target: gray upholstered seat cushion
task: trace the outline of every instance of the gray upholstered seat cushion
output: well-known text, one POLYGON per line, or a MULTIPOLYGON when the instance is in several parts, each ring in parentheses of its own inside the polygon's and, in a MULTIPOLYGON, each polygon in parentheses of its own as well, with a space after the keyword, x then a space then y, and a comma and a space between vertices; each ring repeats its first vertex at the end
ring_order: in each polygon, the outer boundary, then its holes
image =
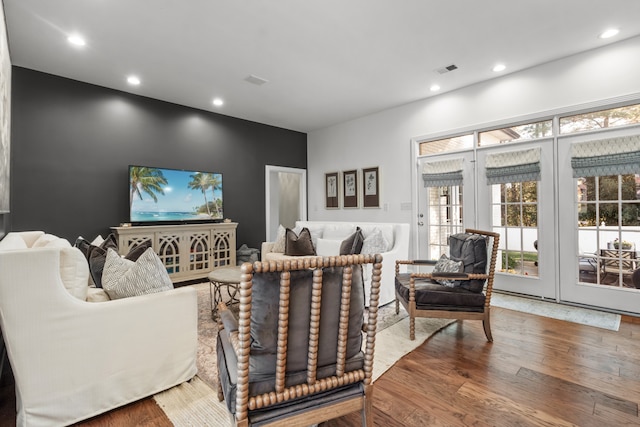
MULTIPOLYGON (((277 332, 280 273, 255 273, 253 277, 251 319, 251 347, 249 363, 249 390, 250 396, 274 391, 277 344, 277 332)), ((313 270, 291 271, 290 302, 286 386, 304 383, 307 377, 307 357, 311 295, 313 280, 313 270)), ((317 378, 324 378, 335 374, 340 303, 342 292, 342 267, 323 269, 322 302, 320 316, 320 328, 317 365, 317 378)), ((346 370, 361 369, 364 365, 364 356, 361 350, 362 342, 362 327, 364 319, 364 283, 360 266, 355 266, 353 271, 346 360, 346 370)), ((237 359, 224 329, 218 334, 217 349, 217 359, 221 383, 229 411, 235 414, 235 398, 237 378, 237 359)))
MULTIPOLYGON (((447 287, 429 279, 416 279, 415 284, 416 289, 415 296, 417 308, 424 310, 433 309, 431 310, 445 309, 451 311, 455 311, 457 307, 462 311, 473 311, 484 312, 485 297, 484 293, 473 292, 461 286, 453 287, 447 287)), ((396 292, 405 301, 409 301, 409 289, 410 273, 397 275, 395 282, 396 292)))

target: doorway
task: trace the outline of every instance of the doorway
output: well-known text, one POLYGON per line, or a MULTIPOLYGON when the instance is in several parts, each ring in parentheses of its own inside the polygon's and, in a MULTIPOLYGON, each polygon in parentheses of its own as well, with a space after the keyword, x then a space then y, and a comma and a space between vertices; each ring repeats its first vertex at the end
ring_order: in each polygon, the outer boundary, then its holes
POLYGON ((276 236, 277 230, 279 225, 283 225, 284 227, 293 228, 297 220, 307 220, 307 185, 306 170, 304 169, 273 166, 267 165, 265 168, 265 197, 266 241, 274 241, 276 236))

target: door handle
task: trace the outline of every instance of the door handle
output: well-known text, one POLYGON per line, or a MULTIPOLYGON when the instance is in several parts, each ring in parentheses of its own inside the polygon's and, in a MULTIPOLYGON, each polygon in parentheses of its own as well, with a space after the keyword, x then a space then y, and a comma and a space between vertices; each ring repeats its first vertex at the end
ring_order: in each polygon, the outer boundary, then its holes
POLYGON ((420 221, 416 224, 418 224, 418 226, 423 226, 424 224, 424 222, 420 221))

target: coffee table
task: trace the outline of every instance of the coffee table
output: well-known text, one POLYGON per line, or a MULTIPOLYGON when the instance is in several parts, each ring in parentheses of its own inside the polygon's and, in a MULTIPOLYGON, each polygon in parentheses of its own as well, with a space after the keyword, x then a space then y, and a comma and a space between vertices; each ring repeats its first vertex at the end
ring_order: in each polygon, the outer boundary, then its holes
POLYGON ((237 293, 241 277, 241 266, 224 266, 213 269, 208 275, 210 290, 212 319, 215 318, 217 314, 217 307, 220 302, 224 302, 228 306, 239 302, 237 293), (223 297, 223 288, 226 293, 226 297, 223 297))

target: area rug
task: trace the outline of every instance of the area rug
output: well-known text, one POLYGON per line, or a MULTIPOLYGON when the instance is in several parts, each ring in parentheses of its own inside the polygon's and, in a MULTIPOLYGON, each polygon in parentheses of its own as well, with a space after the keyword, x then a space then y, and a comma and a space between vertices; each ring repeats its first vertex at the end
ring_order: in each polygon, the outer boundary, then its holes
MULTIPOLYGON (((199 311, 198 326, 199 338, 197 360, 198 374, 193 379, 154 396, 156 402, 176 427, 227 425, 230 421, 228 412, 224 404, 217 399, 217 370, 215 354, 216 338, 218 327, 216 322, 212 320, 208 283, 193 285, 198 290, 198 301, 199 311)), ((378 309, 378 332, 376 336, 373 377, 374 381, 378 378, 402 357, 420 345, 433 334, 454 321, 447 319, 430 319, 420 318, 416 319, 416 340, 409 340, 409 320, 406 312, 401 306, 399 314, 395 314, 395 304, 389 304, 378 309)))
POLYGON ((533 298, 516 296, 500 293, 493 293, 490 305, 507 309, 566 321, 605 329, 614 331, 618 331, 620 324, 621 316, 617 314, 567 305, 533 298))

